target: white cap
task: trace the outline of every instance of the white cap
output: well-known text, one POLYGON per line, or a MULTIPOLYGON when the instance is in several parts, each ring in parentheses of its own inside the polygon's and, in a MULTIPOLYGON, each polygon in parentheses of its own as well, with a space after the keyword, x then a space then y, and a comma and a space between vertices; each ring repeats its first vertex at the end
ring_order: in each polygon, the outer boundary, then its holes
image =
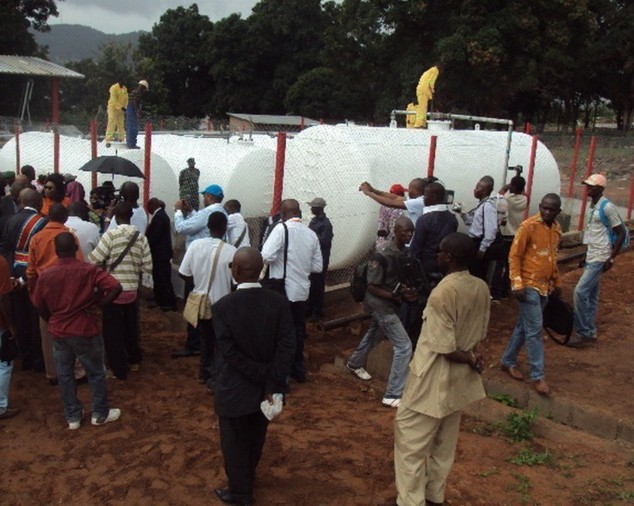
POLYGON ((145 90, 149 90, 149 85, 147 81, 145 80, 140 80, 138 84, 143 86, 147 89, 145 90))

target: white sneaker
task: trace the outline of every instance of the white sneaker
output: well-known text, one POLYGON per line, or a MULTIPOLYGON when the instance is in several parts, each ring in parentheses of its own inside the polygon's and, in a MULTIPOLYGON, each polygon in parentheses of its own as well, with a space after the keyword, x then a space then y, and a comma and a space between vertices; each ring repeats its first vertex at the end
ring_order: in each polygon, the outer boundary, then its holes
POLYGON ((362 380, 366 381, 371 379, 372 377, 365 369, 361 367, 359 368, 353 368, 348 364, 346 364, 346 368, 356 375, 356 376, 362 380))
POLYGON ((121 415, 121 410, 116 408, 110 408, 107 416, 103 416, 99 417, 98 415, 92 414, 92 425, 98 426, 103 425, 107 423, 115 421, 119 419, 121 415))
POLYGON ((400 404, 401 400, 400 398, 392 398, 384 397, 382 400, 382 404, 385 406, 394 408, 398 408, 400 404))
POLYGON ((71 430, 76 430, 80 428, 84 417, 84 411, 82 410, 81 414, 79 419, 75 421, 68 421, 68 429, 71 430))

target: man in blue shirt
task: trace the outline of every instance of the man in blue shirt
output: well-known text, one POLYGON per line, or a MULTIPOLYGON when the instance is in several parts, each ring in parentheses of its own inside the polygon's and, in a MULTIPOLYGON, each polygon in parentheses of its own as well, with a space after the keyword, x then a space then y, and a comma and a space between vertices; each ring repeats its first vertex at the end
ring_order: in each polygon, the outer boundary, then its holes
POLYGON ((318 237, 323 260, 323 270, 319 273, 311 273, 310 278, 311 283, 309 297, 307 307, 307 317, 318 319, 323 318, 323 305, 327 271, 328 269, 333 236, 334 236, 332 224, 325 214, 324 209, 326 202, 323 198, 318 197, 307 203, 310 207, 314 216, 309 223, 309 227, 318 237))

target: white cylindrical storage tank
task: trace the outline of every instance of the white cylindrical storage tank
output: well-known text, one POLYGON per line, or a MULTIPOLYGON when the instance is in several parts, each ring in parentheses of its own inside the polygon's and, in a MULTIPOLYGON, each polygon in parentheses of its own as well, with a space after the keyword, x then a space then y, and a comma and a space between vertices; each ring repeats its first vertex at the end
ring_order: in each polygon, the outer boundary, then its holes
MULTIPOLYGON (((494 178, 496 191, 503 184, 502 175, 508 180, 515 173, 506 171, 504 164, 508 133, 504 132, 480 131, 437 131, 346 126, 329 126, 321 125, 304 130, 288 143, 284 185, 284 198, 297 198, 302 205, 306 219, 310 214, 306 202, 316 196, 323 197, 327 202, 326 213, 332 221, 335 235, 331 257, 331 269, 344 268, 355 262, 370 249, 376 237, 376 224, 379 205, 358 191, 360 182, 369 181, 375 188, 386 190, 395 182, 407 186, 412 178, 426 176, 431 135, 438 136, 434 175, 444 183, 447 189, 455 191, 455 200, 464 202, 466 210, 477 204, 472 191, 481 176, 490 175, 494 178)), ((539 199, 547 192, 559 192, 560 184, 558 168, 553 156, 543 144, 538 143, 531 212, 536 212, 539 199)), ((528 166, 532 137, 519 133, 513 133, 509 164, 528 166)))
POLYGON ((228 142, 224 139, 169 135, 158 135, 152 137, 152 152, 160 155, 167 160, 176 178, 176 185, 171 187, 173 196, 170 205, 178 199, 178 174, 187 166, 186 161, 190 156, 196 159, 196 167, 201 171, 199 182, 200 191, 210 184, 218 184, 224 189, 225 199, 238 199, 242 206, 242 215, 249 218, 269 215, 272 201, 275 160, 275 149, 260 147, 253 142, 243 141, 228 142))
MULTIPOLYGON (((92 173, 78 170, 91 159, 91 146, 89 140, 60 136, 60 173, 70 173, 77 176, 77 180, 85 187, 87 200, 92 186, 92 173)), ((53 133, 28 132, 20 135, 20 161, 22 165, 31 164, 35 169, 37 174, 44 174, 53 172, 53 133)), ((151 167, 150 196, 158 198, 166 202, 166 211, 173 216, 173 203, 178 197, 178 186, 176 177, 173 171, 166 161, 156 153, 152 152, 150 160, 151 167)), ((0 151, 0 170, 8 170, 15 171, 16 163, 16 144, 14 138, 7 142, 0 151)), ((133 181, 139 185, 141 192, 141 203, 143 199, 143 179, 123 176, 103 174, 99 173, 98 178, 98 185, 107 180, 112 182, 117 189, 126 181, 133 181)), ((118 149, 117 155, 130 160, 136 164, 143 173, 144 167, 144 150, 136 150, 118 149)), ((115 154, 115 148, 107 149, 104 144, 98 144, 98 156, 115 154)))

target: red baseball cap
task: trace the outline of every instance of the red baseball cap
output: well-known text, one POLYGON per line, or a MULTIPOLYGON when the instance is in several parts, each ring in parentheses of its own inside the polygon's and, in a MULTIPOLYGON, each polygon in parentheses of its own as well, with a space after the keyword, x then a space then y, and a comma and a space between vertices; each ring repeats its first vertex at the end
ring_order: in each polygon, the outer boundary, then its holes
POLYGON ((395 184, 390 187, 389 193, 395 194, 400 196, 404 196, 405 192, 407 192, 407 189, 400 184, 395 184))

